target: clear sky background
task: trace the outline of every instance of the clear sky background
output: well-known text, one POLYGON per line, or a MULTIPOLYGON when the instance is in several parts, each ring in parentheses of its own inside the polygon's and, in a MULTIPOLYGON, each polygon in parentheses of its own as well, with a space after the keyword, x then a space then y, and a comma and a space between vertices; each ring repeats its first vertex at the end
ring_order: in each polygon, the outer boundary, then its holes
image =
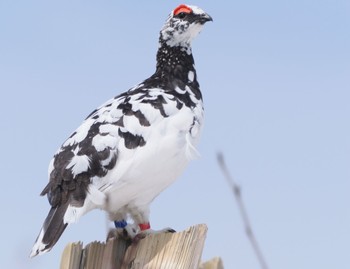
MULTIPOLYGON (((151 210, 151 221, 154 228, 172 227, 179 231, 198 223, 206 223, 209 229, 203 259, 221 256, 226 268, 260 268, 246 237, 236 204, 216 162, 216 151, 223 151, 232 174, 243 189, 243 195, 256 235, 270 268, 296 269, 350 268, 350 104, 350 0, 276 0, 222 1, 197 0, 188 4, 197 4, 214 18, 214 23, 208 23, 192 45, 199 79, 204 97, 206 118, 199 150, 203 157, 191 163, 182 177, 154 201, 151 210)), ((49 210, 47 199, 38 195, 47 183, 47 164, 57 149, 91 111, 108 99, 126 90, 154 73, 159 31, 171 10, 181 3, 177 1, 88 1, 0 0, 0 39, 1 191, 0 268, 58 268, 62 250, 68 242, 104 240, 106 231, 106 216, 100 211, 89 213, 76 224, 69 227, 51 252, 33 259, 28 258, 32 245, 49 210)))

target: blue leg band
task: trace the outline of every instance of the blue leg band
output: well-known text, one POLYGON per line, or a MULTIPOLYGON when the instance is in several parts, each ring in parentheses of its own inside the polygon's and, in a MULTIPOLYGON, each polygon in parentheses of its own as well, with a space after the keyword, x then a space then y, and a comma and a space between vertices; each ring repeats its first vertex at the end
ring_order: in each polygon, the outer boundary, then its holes
POLYGON ((118 228, 125 228, 127 225, 127 223, 124 219, 120 221, 114 221, 115 227, 118 228))

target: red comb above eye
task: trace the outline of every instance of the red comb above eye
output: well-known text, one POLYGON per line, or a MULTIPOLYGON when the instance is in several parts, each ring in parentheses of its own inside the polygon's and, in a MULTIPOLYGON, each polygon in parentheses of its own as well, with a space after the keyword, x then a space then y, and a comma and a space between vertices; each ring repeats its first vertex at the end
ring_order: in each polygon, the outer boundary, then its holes
POLYGON ((193 10, 189 7, 183 4, 181 5, 180 5, 176 8, 174 9, 173 13, 175 16, 179 14, 180 13, 184 12, 185 13, 191 13, 192 11, 193 10))

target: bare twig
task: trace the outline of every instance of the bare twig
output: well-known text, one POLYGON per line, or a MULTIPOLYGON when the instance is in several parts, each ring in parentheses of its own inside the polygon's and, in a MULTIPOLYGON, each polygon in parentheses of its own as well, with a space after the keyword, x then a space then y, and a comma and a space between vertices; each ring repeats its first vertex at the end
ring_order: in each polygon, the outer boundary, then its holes
POLYGON ((217 155, 217 159, 221 169, 225 177, 225 178, 232 189, 235 198, 244 224, 246 234, 252 246, 256 256, 260 264, 262 269, 268 269, 268 267, 261 251, 259 247, 255 236, 251 227, 251 225, 244 205, 241 194, 241 189, 231 176, 227 168, 225 163, 223 154, 222 153, 218 153, 217 155))

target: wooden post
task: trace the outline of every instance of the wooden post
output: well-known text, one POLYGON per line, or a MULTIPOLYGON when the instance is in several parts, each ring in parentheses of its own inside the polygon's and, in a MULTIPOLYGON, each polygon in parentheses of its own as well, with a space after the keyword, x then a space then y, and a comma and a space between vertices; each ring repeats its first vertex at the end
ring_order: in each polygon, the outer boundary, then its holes
POLYGON ((105 243, 95 242, 88 244, 84 249, 81 243, 72 243, 67 245, 63 252, 61 262, 60 269, 156 269, 198 269, 207 231, 206 225, 200 224, 178 233, 166 233, 152 234, 147 236, 136 243, 129 243, 122 239, 111 238, 105 243))
POLYGON ((199 268, 200 269, 224 269, 224 267, 222 261, 220 257, 216 257, 212 259, 211 260, 201 264, 199 268))

